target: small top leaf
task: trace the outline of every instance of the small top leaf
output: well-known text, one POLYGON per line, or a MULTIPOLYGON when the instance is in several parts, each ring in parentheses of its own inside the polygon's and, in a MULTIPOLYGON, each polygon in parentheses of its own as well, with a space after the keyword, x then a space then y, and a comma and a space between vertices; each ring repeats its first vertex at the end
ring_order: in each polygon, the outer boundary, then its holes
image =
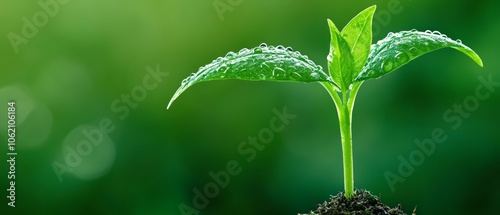
POLYGON ((351 53, 353 57, 353 77, 356 77, 361 71, 361 70, 365 64, 369 54, 372 41, 372 22, 374 13, 376 9, 376 5, 375 5, 368 8, 361 12, 352 19, 344 28, 341 33, 342 36, 346 41, 349 45, 351 49, 351 53))
POLYGON ((404 31, 396 33, 389 33, 387 37, 372 45, 366 64, 359 75, 355 79, 355 81, 361 81, 380 77, 393 71, 406 64, 412 60, 424 54, 443 48, 448 47, 453 48, 467 55, 479 65, 482 67, 483 64, 480 58, 472 49, 465 45, 459 40, 453 40, 447 37, 447 36, 436 31, 432 32, 431 31, 421 32, 414 30, 410 31, 404 31))
POLYGON ((259 80, 276 81, 305 82, 333 82, 329 76, 323 71, 322 67, 316 64, 306 56, 301 54, 297 51, 293 51, 291 47, 285 48, 282 46, 269 46, 263 44, 252 49, 243 49, 237 53, 230 52, 224 57, 220 57, 204 67, 200 67, 197 73, 193 73, 187 78, 183 80, 181 85, 174 95, 169 103, 167 108, 169 108, 173 101, 188 88, 194 84, 206 81, 235 79, 242 80, 261 81, 259 80))
POLYGON ((334 23, 328 19, 328 25, 329 23, 331 37, 330 50, 329 54, 327 58, 328 62, 328 67, 329 71, 334 83, 336 84, 340 91, 348 89, 353 80, 352 72, 353 68, 353 59, 349 45, 346 41, 341 35, 334 23))

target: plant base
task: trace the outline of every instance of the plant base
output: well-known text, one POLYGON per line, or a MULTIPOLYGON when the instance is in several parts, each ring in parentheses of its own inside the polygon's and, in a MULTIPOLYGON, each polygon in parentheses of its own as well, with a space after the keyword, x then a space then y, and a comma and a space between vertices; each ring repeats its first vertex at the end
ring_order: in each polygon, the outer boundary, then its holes
MULTIPOLYGON (((356 190, 352 198, 348 199, 344 196, 344 191, 332 197, 327 203, 326 201, 322 204, 318 204, 318 208, 316 210, 306 214, 298 214, 301 215, 407 215, 402 210, 400 204, 395 208, 391 208, 381 202, 377 196, 373 195, 368 191, 364 190, 356 190)), ((416 215, 416 211, 415 209, 411 215, 416 215)))

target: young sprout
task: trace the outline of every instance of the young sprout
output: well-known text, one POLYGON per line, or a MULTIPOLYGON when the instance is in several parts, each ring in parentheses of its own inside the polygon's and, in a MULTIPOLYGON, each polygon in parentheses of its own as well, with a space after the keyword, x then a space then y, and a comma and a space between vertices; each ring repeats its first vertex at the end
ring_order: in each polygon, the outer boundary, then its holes
POLYGON ((356 96, 361 85, 366 80, 375 79, 392 72, 416 58, 422 55, 439 49, 449 47, 457 50, 468 56, 480 66, 483 66, 481 59, 475 52, 459 40, 453 40, 436 31, 427 31, 423 32, 415 30, 390 33, 383 39, 372 45, 372 21, 376 6, 372 6, 357 14, 340 32, 331 20, 328 20, 331 38, 330 51, 327 58, 328 64, 328 75, 322 68, 307 57, 296 51, 282 46, 269 46, 264 43, 252 49, 243 49, 236 53, 230 52, 224 57, 218 58, 209 64, 201 68, 183 81, 180 88, 176 91, 167 108, 188 88, 194 84, 205 81, 234 79, 243 80, 260 81, 319 82, 328 91, 335 104, 339 119, 343 159, 345 196, 349 198, 353 196, 354 192, 353 161, 352 156, 352 114, 356 96))

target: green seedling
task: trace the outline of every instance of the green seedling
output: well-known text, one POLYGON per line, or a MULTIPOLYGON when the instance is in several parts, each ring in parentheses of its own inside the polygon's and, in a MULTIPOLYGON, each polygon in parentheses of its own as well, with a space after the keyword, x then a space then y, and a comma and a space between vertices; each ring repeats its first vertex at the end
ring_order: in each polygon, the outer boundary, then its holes
POLYGON ((281 46, 270 46, 263 44, 252 49, 243 49, 236 53, 230 52, 224 57, 220 57, 183 80, 180 88, 176 91, 167 108, 171 106, 173 101, 188 88, 194 84, 206 81, 236 79, 240 80, 263 81, 318 82, 328 91, 335 104, 339 119, 343 159, 345 196, 349 198, 353 196, 354 192, 353 163, 352 154, 352 114, 356 96, 361 85, 366 80, 375 79, 392 72, 418 57, 430 52, 447 47, 455 49, 468 56, 482 67, 482 60, 474 51, 459 40, 453 40, 437 31, 427 31, 423 32, 415 30, 390 33, 383 39, 372 45, 372 19, 377 6, 372 6, 357 14, 340 32, 331 20, 328 20, 331 37, 330 50, 327 58, 328 64, 328 74, 318 65, 297 51, 281 46))

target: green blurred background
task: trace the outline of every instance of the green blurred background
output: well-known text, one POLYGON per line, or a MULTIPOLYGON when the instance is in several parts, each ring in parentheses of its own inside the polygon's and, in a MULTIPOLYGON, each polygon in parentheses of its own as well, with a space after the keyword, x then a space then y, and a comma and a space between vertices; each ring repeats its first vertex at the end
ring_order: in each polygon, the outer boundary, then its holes
POLYGON ((382 79, 366 81, 359 93, 354 114, 354 139, 355 187, 369 189, 391 207, 401 203, 408 214, 417 205, 419 214, 496 214, 499 201, 500 149, 500 91, 499 87, 464 119, 455 131, 442 117, 446 111, 474 95, 482 77, 500 81, 498 53, 500 28, 499 5, 497 1, 406 0, 378 1, 270 1, 258 0, 226 1, 131 1, 61 0, 52 8, 53 16, 41 15, 42 7, 35 1, 4 1, 1 8, 0 45, 1 66, 0 97, 5 113, 8 99, 17 101, 16 209, 8 207, 6 114, 2 114, 0 158, 1 214, 182 214, 178 208, 182 204, 193 207, 193 189, 203 190, 204 186, 214 180, 207 173, 223 171, 230 160, 239 162, 241 170, 199 214, 294 214, 307 211, 343 189, 342 163, 339 130, 333 103, 324 89, 318 84, 277 83, 234 81, 202 83, 191 88, 167 111, 165 107, 182 80, 200 67, 230 51, 254 47, 263 42, 273 45, 291 46, 325 67, 329 41, 327 17, 342 27, 356 14, 370 5, 377 4, 374 41, 381 39, 389 32, 403 30, 438 30, 469 45, 482 57, 485 67, 481 68, 461 53, 448 49, 426 55, 382 79), (411 153, 419 150, 413 141, 429 138, 434 128, 443 128, 448 138, 407 177, 391 189, 384 176, 387 171, 398 173, 399 155, 407 160, 411 153), (237 151, 239 144, 268 126, 274 116, 273 109, 281 110, 286 106, 288 112, 297 116, 250 162, 237 151), (24 29, 30 36, 15 50, 9 39, 10 32, 22 36, 25 16, 32 23, 34 14, 38 21, 37 33, 24 29), (92 133, 101 125, 114 129, 105 135, 92 134, 101 141, 97 145, 85 145, 84 131, 92 133), (125 103, 121 100, 132 93, 140 100, 125 103), (149 79, 151 71, 158 70, 167 75, 149 79), (229 11, 218 14, 213 2, 229 11), (150 90, 143 90, 145 77, 150 90), (73 156, 69 163, 64 159, 73 156))

